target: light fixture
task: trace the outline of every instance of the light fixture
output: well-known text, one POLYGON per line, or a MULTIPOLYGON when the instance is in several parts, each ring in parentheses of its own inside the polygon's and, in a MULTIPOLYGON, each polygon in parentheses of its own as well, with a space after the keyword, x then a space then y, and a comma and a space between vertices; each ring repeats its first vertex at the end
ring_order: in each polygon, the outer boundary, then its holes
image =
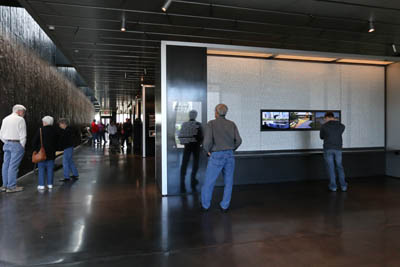
POLYGON ((253 52, 237 51, 232 51, 218 50, 208 49, 207 52, 208 55, 212 55, 231 56, 249 57, 268 58, 270 57, 274 54, 266 53, 253 52))
POLYGON ((336 61, 339 63, 346 63, 359 64, 376 65, 388 65, 393 63, 392 61, 376 60, 372 60, 354 59, 340 59, 336 61))
POLYGON ((162 9, 163 12, 167 12, 167 10, 172 2, 172 0, 167 0, 164 4, 161 9, 162 9))
POLYGON ((126 31, 126 21, 125 12, 122 13, 121 26, 121 31, 124 32, 126 31))
POLYGON ((144 68, 144 75, 147 75, 147 70, 148 69, 144 68))
POLYGON ((371 33, 375 31, 375 28, 372 20, 370 21, 369 22, 369 28, 368 32, 371 33))
POLYGON ((394 44, 392 44, 392 48, 394 53, 397 53, 396 45, 394 44))
POLYGON ((53 25, 49 25, 48 28, 49 30, 54 31, 55 30, 55 26, 53 25))
POLYGON ((329 62, 333 62, 336 61, 336 58, 324 57, 309 56, 291 55, 278 55, 273 58, 277 59, 281 59, 294 60, 313 61, 329 62))

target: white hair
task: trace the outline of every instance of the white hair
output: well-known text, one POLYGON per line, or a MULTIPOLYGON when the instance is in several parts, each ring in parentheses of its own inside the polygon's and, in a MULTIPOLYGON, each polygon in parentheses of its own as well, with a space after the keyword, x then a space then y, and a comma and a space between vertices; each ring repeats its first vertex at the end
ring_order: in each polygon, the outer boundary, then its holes
POLYGON ((12 109, 13 114, 14 113, 17 113, 19 111, 26 111, 26 109, 23 105, 17 104, 18 105, 14 105, 12 109))
POLYGON ((48 125, 53 125, 54 121, 53 117, 49 116, 46 116, 42 118, 42 122, 48 125))

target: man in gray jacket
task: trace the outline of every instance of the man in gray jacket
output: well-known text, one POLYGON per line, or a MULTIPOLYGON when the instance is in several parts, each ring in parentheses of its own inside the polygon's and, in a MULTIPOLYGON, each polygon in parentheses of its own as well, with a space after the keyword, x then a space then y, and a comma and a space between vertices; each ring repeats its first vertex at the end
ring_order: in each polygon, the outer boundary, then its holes
POLYGON ((204 185, 203 184, 201 195, 201 204, 202 210, 206 211, 209 209, 215 183, 222 170, 225 184, 223 199, 220 203, 220 208, 222 212, 226 212, 229 208, 232 192, 235 163, 233 152, 235 150, 241 145, 242 141, 237 128, 234 122, 230 121, 225 118, 228 110, 227 106, 223 104, 218 104, 215 109, 215 120, 209 121, 206 127, 204 136, 203 147, 209 157, 204 185))

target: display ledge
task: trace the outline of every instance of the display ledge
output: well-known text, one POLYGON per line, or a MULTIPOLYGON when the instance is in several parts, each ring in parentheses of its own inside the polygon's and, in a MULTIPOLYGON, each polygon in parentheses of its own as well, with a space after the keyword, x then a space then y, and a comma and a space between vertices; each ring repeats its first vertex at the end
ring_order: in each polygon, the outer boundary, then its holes
MULTIPOLYGON (((312 149, 310 150, 289 150, 267 151, 239 151, 235 152, 235 157, 258 157, 279 156, 289 156, 308 155, 323 154, 323 150, 321 149, 312 149)), ((343 153, 367 153, 386 152, 385 148, 383 147, 374 147, 370 148, 347 148, 343 149, 343 153)))

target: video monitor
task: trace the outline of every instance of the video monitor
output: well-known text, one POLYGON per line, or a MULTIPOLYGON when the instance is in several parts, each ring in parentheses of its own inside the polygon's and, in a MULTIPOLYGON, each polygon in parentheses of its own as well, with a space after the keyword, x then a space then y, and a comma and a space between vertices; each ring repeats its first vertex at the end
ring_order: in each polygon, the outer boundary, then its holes
POLYGON ((289 114, 290 120, 290 129, 313 129, 314 127, 315 122, 314 121, 314 112, 304 112, 297 111, 293 112, 290 112, 290 116, 289 114))
POLYGON ((289 112, 281 112, 265 111, 261 111, 261 130, 276 130, 289 129, 289 112))
MULTIPOLYGON (((315 125, 314 129, 316 130, 320 130, 322 125, 325 123, 325 116, 326 112, 315 112, 315 125)), ((336 120, 341 121, 341 112, 339 111, 335 111, 331 113, 333 113, 336 120)))

